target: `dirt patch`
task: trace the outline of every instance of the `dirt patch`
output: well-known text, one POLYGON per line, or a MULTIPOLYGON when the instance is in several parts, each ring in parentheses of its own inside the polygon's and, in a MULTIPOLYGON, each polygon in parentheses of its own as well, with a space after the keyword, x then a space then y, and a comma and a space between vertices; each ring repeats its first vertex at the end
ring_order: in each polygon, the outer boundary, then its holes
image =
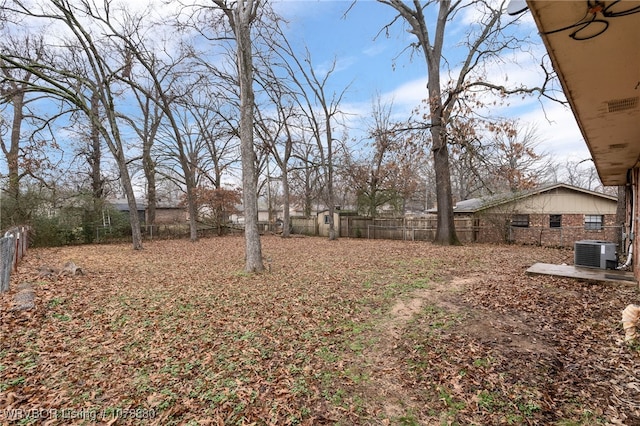
POLYGON ((454 313, 458 313, 467 309, 459 303, 459 294, 464 290, 466 286, 482 278, 478 275, 464 278, 455 278, 447 282, 430 283, 428 288, 416 290, 396 301, 389 311, 388 318, 383 321, 376 330, 380 337, 379 341, 366 355, 367 363, 376 367, 376 374, 363 392, 370 395, 376 394, 376 398, 383 402, 383 410, 385 417, 389 419, 398 418, 408 411, 416 410, 411 396, 402 385, 402 372, 397 369, 388 367, 398 364, 396 352, 406 327, 427 305, 454 313))
POLYGON ((512 317, 506 318, 485 312, 472 311, 471 316, 465 323, 464 328, 464 332, 471 337, 485 344, 497 346, 517 352, 538 353, 556 353, 557 351, 545 342, 545 336, 531 331, 531 326, 525 317, 514 314, 512 317))
POLYGON ((410 294, 409 298, 403 298, 398 300, 392 307, 389 313, 389 319, 383 322, 380 327, 380 332, 388 335, 392 339, 400 338, 402 330, 410 320, 422 310, 425 305, 430 305, 456 312, 462 308, 455 301, 455 295, 462 291, 467 284, 477 281, 481 277, 475 276, 476 277, 457 278, 445 283, 431 283, 429 288, 416 290, 410 294))
MULTIPOLYGON (((486 304, 497 303, 501 300, 485 298, 478 302, 473 293, 487 286, 492 287, 496 280, 495 274, 477 274, 469 277, 458 277, 442 283, 433 283, 426 289, 415 290, 409 295, 397 300, 390 310, 387 318, 379 325, 380 340, 367 355, 367 362, 375 366, 388 366, 404 362, 401 357, 403 344, 406 345, 411 323, 422 316, 425 310, 441 311, 444 317, 456 317, 455 325, 442 332, 439 338, 443 341, 452 343, 449 349, 453 352, 454 343, 465 342, 472 355, 466 365, 459 368, 476 367, 494 371, 498 374, 507 374, 532 383, 544 383, 550 381, 548 375, 561 374, 567 367, 571 372, 580 369, 576 364, 564 365, 562 336, 543 319, 535 316, 525 305, 523 309, 508 311, 486 309, 486 304)), ((408 412, 420 412, 419 401, 412 388, 402 385, 402 372, 392 368, 377 368, 377 374, 364 392, 382 401, 384 415, 390 419, 398 418, 408 412)), ((546 293, 557 299, 569 300, 580 297, 580 292, 570 287, 551 287, 546 293)), ((461 397, 464 393, 460 375, 450 374, 449 385, 452 395, 461 397)), ((446 415, 437 417, 424 415, 416 418, 425 424, 449 422, 450 418, 446 415)), ((557 405, 550 399, 556 396, 555 390, 541 395, 540 404, 557 405)), ((418 333, 427 333, 428 326, 434 323, 434 319, 420 323, 418 333)), ((614 384, 612 399, 623 393, 622 386, 614 384)), ((640 386, 635 386, 633 380, 630 386, 631 392, 640 391, 640 386)), ((550 414, 548 419, 555 419, 556 415, 550 414)), ((549 318, 553 323, 558 320, 549 318)), ((477 407, 477 395, 474 400, 477 407)))

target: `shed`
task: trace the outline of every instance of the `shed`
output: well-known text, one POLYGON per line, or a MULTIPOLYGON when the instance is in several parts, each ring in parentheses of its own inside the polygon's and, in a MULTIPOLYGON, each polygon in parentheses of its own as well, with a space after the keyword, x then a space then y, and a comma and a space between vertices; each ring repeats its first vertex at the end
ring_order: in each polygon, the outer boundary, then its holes
MULTIPOLYGON (((325 209, 317 212, 317 232, 319 236, 329 237, 329 210, 325 209)), ((352 216, 357 215, 357 212, 352 211, 348 210, 343 210, 337 207, 334 210, 334 227, 337 237, 344 236, 349 236, 347 235, 342 235, 341 230, 341 218, 345 216, 352 216)))

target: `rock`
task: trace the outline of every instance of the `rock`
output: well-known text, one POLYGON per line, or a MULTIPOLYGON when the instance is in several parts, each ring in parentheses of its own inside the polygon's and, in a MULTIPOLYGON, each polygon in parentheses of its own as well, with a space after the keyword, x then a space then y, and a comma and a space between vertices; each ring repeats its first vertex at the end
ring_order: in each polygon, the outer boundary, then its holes
POLYGON ((58 276, 68 275, 72 276, 79 275, 84 275, 83 269, 79 267, 73 263, 75 262, 69 261, 64 264, 64 265, 62 269, 58 274, 58 276))
POLYGON ((18 285, 18 292, 14 295, 13 302, 14 306, 10 311, 19 311, 30 310, 35 308, 35 294, 32 285, 29 283, 22 283, 18 285))
POLYGON ((38 270, 38 277, 41 278, 55 278, 55 277, 59 272, 59 271, 46 265, 42 265, 38 270))

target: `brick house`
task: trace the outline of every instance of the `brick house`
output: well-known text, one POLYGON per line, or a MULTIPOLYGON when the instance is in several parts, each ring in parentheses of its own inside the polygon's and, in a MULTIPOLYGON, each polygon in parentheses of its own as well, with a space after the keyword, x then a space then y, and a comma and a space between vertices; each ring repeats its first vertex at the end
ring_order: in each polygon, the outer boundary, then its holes
POLYGON ((636 2, 533 1, 527 0, 525 8, 515 7, 512 13, 531 13, 553 66, 591 155, 603 185, 624 187, 626 191, 625 247, 630 247, 627 263, 633 265, 635 278, 640 280, 640 268, 635 267, 640 261, 640 238, 633 238, 640 223, 640 216, 637 212, 640 200, 640 104, 638 71, 640 67, 640 56, 638 52, 638 38, 640 34, 640 16, 636 2), (595 80, 593 76, 607 76, 595 80), (599 25, 587 25, 594 22, 599 25))
POLYGON ((458 217, 471 217, 473 224, 472 242, 509 242, 550 246, 560 246, 573 247, 575 241, 586 239, 612 241, 618 241, 621 231, 616 222, 617 197, 604 194, 560 183, 540 187, 533 190, 472 199, 459 202, 454 208, 454 215, 458 217))
POLYGON ((156 204, 155 215, 155 225, 177 225, 186 224, 188 220, 188 214, 186 207, 182 206, 178 203, 172 202, 160 202, 156 204))

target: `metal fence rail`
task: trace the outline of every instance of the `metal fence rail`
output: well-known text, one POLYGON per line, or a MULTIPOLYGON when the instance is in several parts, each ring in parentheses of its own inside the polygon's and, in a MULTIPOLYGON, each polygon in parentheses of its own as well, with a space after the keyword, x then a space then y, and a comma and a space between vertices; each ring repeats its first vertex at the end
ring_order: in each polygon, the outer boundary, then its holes
POLYGON ((16 271, 18 264, 25 254, 28 248, 29 240, 29 228, 25 226, 10 228, 0 240, 0 292, 5 292, 9 290, 10 276, 12 271, 16 271))

